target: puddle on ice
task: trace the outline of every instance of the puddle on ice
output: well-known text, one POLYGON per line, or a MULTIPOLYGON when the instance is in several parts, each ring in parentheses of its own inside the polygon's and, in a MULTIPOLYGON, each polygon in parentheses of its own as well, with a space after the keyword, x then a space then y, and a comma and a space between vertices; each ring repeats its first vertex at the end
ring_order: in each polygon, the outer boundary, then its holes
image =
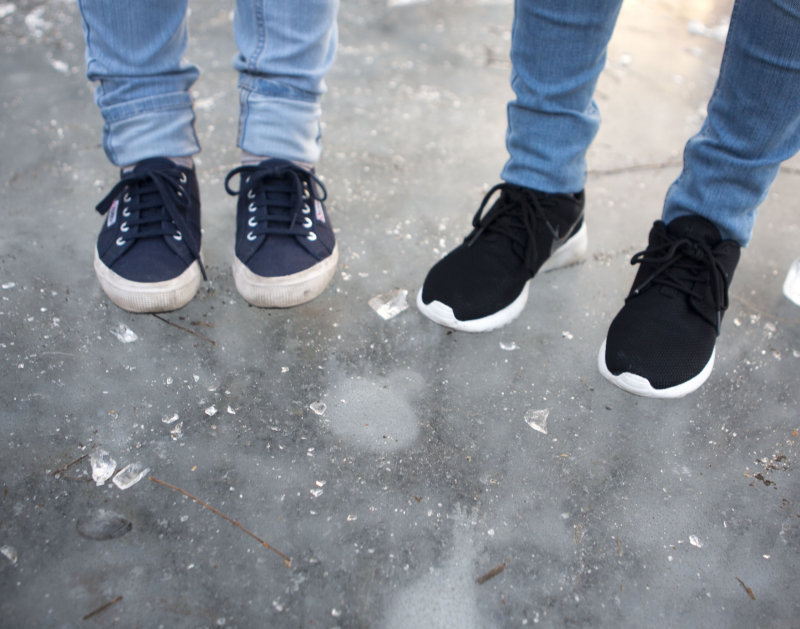
POLYGON ((131 463, 124 468, 113 478, 113 482, 119 489, 124 490, 136 484, 150 471, 149 468, 144 468, 140 463, 131 463))
POLYGON ((132 523, 120 514, 110 511, 101 508, 79 517, 77 523, 77 530, 80 535, 85 538, 95 540, 106 540, 120 537, 128 532, 132 529, 132 523))
POLYGON ((394 290, 375 296, 368 301, 371 308, 386 321, 393 318, 408 308, 407 296, 409 291, 405 289, 394 289, 394 290))
POLYGON ((120 323, 109 330, 119 341, 126 344, 134 342, 138 340, 138 335, 130 329, 127 325, 120 323))
POLYGON ((92 478, 97 486, 102 486, 113 475, 116 468, 116 461, 111 457, 107 451, 103 450, 97 450, 91 454, 89 459, 92 470, 92 478))
POLYGON ((549 409, 539 409, 541 410, 530 409, 525 413, 524 418, 525 421, 531 428, 544 434, 548 434, 547 427, 547 419, 549 415, 549 409))

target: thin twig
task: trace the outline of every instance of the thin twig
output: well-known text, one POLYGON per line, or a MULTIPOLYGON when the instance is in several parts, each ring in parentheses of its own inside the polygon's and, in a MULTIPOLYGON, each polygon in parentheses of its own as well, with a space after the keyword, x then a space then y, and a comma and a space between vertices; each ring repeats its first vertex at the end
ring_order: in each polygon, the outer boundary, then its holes
POLYGON ((90 455, 87 453, 69 463, 65 466, 59 469, 55 470, 52 474, 54 476, 65 473, 67 471, 73 466, 79 463, 85 459, 90 455))
POLYGON ((755 594, 754 594, 753 590, 746 585, 740 578, 736 577, 735 576, 736 579, 745 590, 747 594, 752 600, 756 600, 755 594))
POLYGON ((503 572, 506 566, 506 562, 503 563, 490 570, 486 573, 476 579, 477 584, 481 585, 503 572))
POLYGON ((184 495, 224 519, 228 521, 256 540, 264 547, 280 556, 283 560, 284 565, 288 568, 291 568, 291 558, 284 554, 243 526, 237 521, 229 517, 207 503, 184 490, 174 485, 151 476, 147 476, 148 480, 167 487, 184 495))
POLYGON ((182 326, 171 321, 163 317, 156 313, 150 313, 155 317, 163 322, 173 326, 181 330, 189 333, 194 335, 203 340, 210 343, 216 347, 216 342, 213 340, 189 328, 182 326))
POLYGON ((120 595, 91 612, 83 616, 83 620, 87 620, 96 615, 104 611, 113 605, 117 603, 123 599, 123 596, 120 595))

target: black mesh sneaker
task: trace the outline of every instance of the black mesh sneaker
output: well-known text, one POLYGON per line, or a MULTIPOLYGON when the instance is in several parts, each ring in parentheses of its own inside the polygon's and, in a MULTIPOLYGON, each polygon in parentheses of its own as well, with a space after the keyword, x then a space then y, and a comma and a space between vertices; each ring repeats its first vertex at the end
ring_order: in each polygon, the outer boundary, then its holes
POLYGON ((106 217, 97 241, 94 260, 94 268, 102 288, 112 301, 120 307, 131 312, 161 312, 180 308, 190 301, 195 294, 205 273, 200 257, 201 240, 199 191, 195 171, 178 165, 166 158, 152 158, 140 162, 133 170, 121 173, 121 179, 97 206, 97 211, 106 217))
POLYGON ((713 368, 716 338, 719 334, 723 314, 728 305, 728 288, 740 255, 740 245, 732 240, 722 240, 717 228, 703 217, 686 216, 673 220, 668 226, 658 220, 651 230, 647 249, 634 255, 630 263, 641 264, 624 306, 613 321, 598 356, 599 371, 610 381, 624 390, 639 395, 658 398, 678 398, 694 391, 706 381, 713 368))
POLYGON ((261 307, 289 307, 304 303, 318 296, 331 280, 336 268, 338 251, 333 230, 324 205, 327 195, 324 185, 313 172, 286 160, 268 159, 256 165, 246 165, 235 168, 226 176, 225 185, 228 194, 238 195, 236 240, 233 274, 238 291, 251 304, 261 307), (236 174, 240 175, 239 191, 231 189, 229 182, 236 174))
POLYGON ((486 195, 473 219, 473 230, 463 243, 431 268, 417 297, 417 306, 420 312, 437 323, 460 331, 477 332, 492 330, 508 324, 519 315, 527 301, 529 282, 537 272, 551 270, 572 264, 582 259, 587 247, 586 228, 583 222, 584 194, 548 194, 507 183, 501 183, 493 187, 486 195), (497 190, 501 195, 484 216, 483 211, 497 190))

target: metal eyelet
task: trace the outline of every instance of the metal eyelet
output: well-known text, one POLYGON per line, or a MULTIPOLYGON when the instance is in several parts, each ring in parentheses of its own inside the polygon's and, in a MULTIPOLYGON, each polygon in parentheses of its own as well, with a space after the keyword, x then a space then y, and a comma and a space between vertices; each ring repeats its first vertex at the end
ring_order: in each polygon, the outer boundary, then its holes
POLYGON ((128 203, 132 200, 130 194, 126 193, 123 197, 123 201, 126 203, 128 203))
POLYGON ((247 236, 246 236, 248 241, 252 241, 256 240, 256 235, 252 232, 248 232, 247 236))
POLYGON ((311 232, 306 236, 308 240, 313 242, 313 241, 317 240, 317 235, 313 232, 311 232))
POLYGON ((254 199, 255 197, 255 191, 254 189, 250 189, 247 193, 247 198, 250 199, 254 199))
POLYGON ((179 229, 177 232, 177 233, 172 236, 176 241, 181 241, 182 239, 182 234, 179 229))
POLYGON ((124 207, 122 211, 122 216, 128 218, 126 217, 130 217, 130 210, 128 207, 124 207))
POLYGON ((310 217, 305 217, 303 223, 303 227, 306 229, 310 229, 313 225, 313 223, 310 217))
POLYGON ((122 247, 120 246, 124 246, 126 243, 126 239, 125 241, 122 237, 118 237, 116 240, 116 245, 122 247))
POLYGON ((311 210, 308 204, 304 204, 302 210, 301 210, 303 214, 310 214, 311 210))
POLYGON ((250 203, 250 204, 248 207, 248 211, 251 213, 253 213, 257 211, 257 209, 254 203, 250 203))
POLYGON ((186 183, 188 179, 185 173, 183 172, 181 172, 180 177, 179 179, 180 183, 184 184, 186 183))
POLYGON ((127 222, 123 222, 120 226, 120 231, 123 232, 127 233, 129 231, 129 227, 127 224, 127 222))
POLYGON ((255 217, 251 217, 248 221, 248 226, 253 227, 257 227, 257 221, 255 217))

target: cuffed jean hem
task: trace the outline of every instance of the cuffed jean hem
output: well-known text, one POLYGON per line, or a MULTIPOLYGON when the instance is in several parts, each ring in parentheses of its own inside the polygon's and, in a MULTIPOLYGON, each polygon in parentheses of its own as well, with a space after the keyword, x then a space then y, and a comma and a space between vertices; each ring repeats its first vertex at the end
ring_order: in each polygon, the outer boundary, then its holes
POLYGON ((321 153, 320 136, 321 105, 315 101, 270 96, 240 87, 240 117, 238 145, 241 149, 255 155, 264 156, 314 164, 318 161, 321 153))
POLYGON ((160 156, 179 157, 191 156, 199 152, 200 147, 194 127, 195 116, 190 95, 182 93, 149 97, 101 109, 105 122, 103 137, 103 145, 106 155, 112 163, 118 166, 130 165, 147 158, 160 156))

